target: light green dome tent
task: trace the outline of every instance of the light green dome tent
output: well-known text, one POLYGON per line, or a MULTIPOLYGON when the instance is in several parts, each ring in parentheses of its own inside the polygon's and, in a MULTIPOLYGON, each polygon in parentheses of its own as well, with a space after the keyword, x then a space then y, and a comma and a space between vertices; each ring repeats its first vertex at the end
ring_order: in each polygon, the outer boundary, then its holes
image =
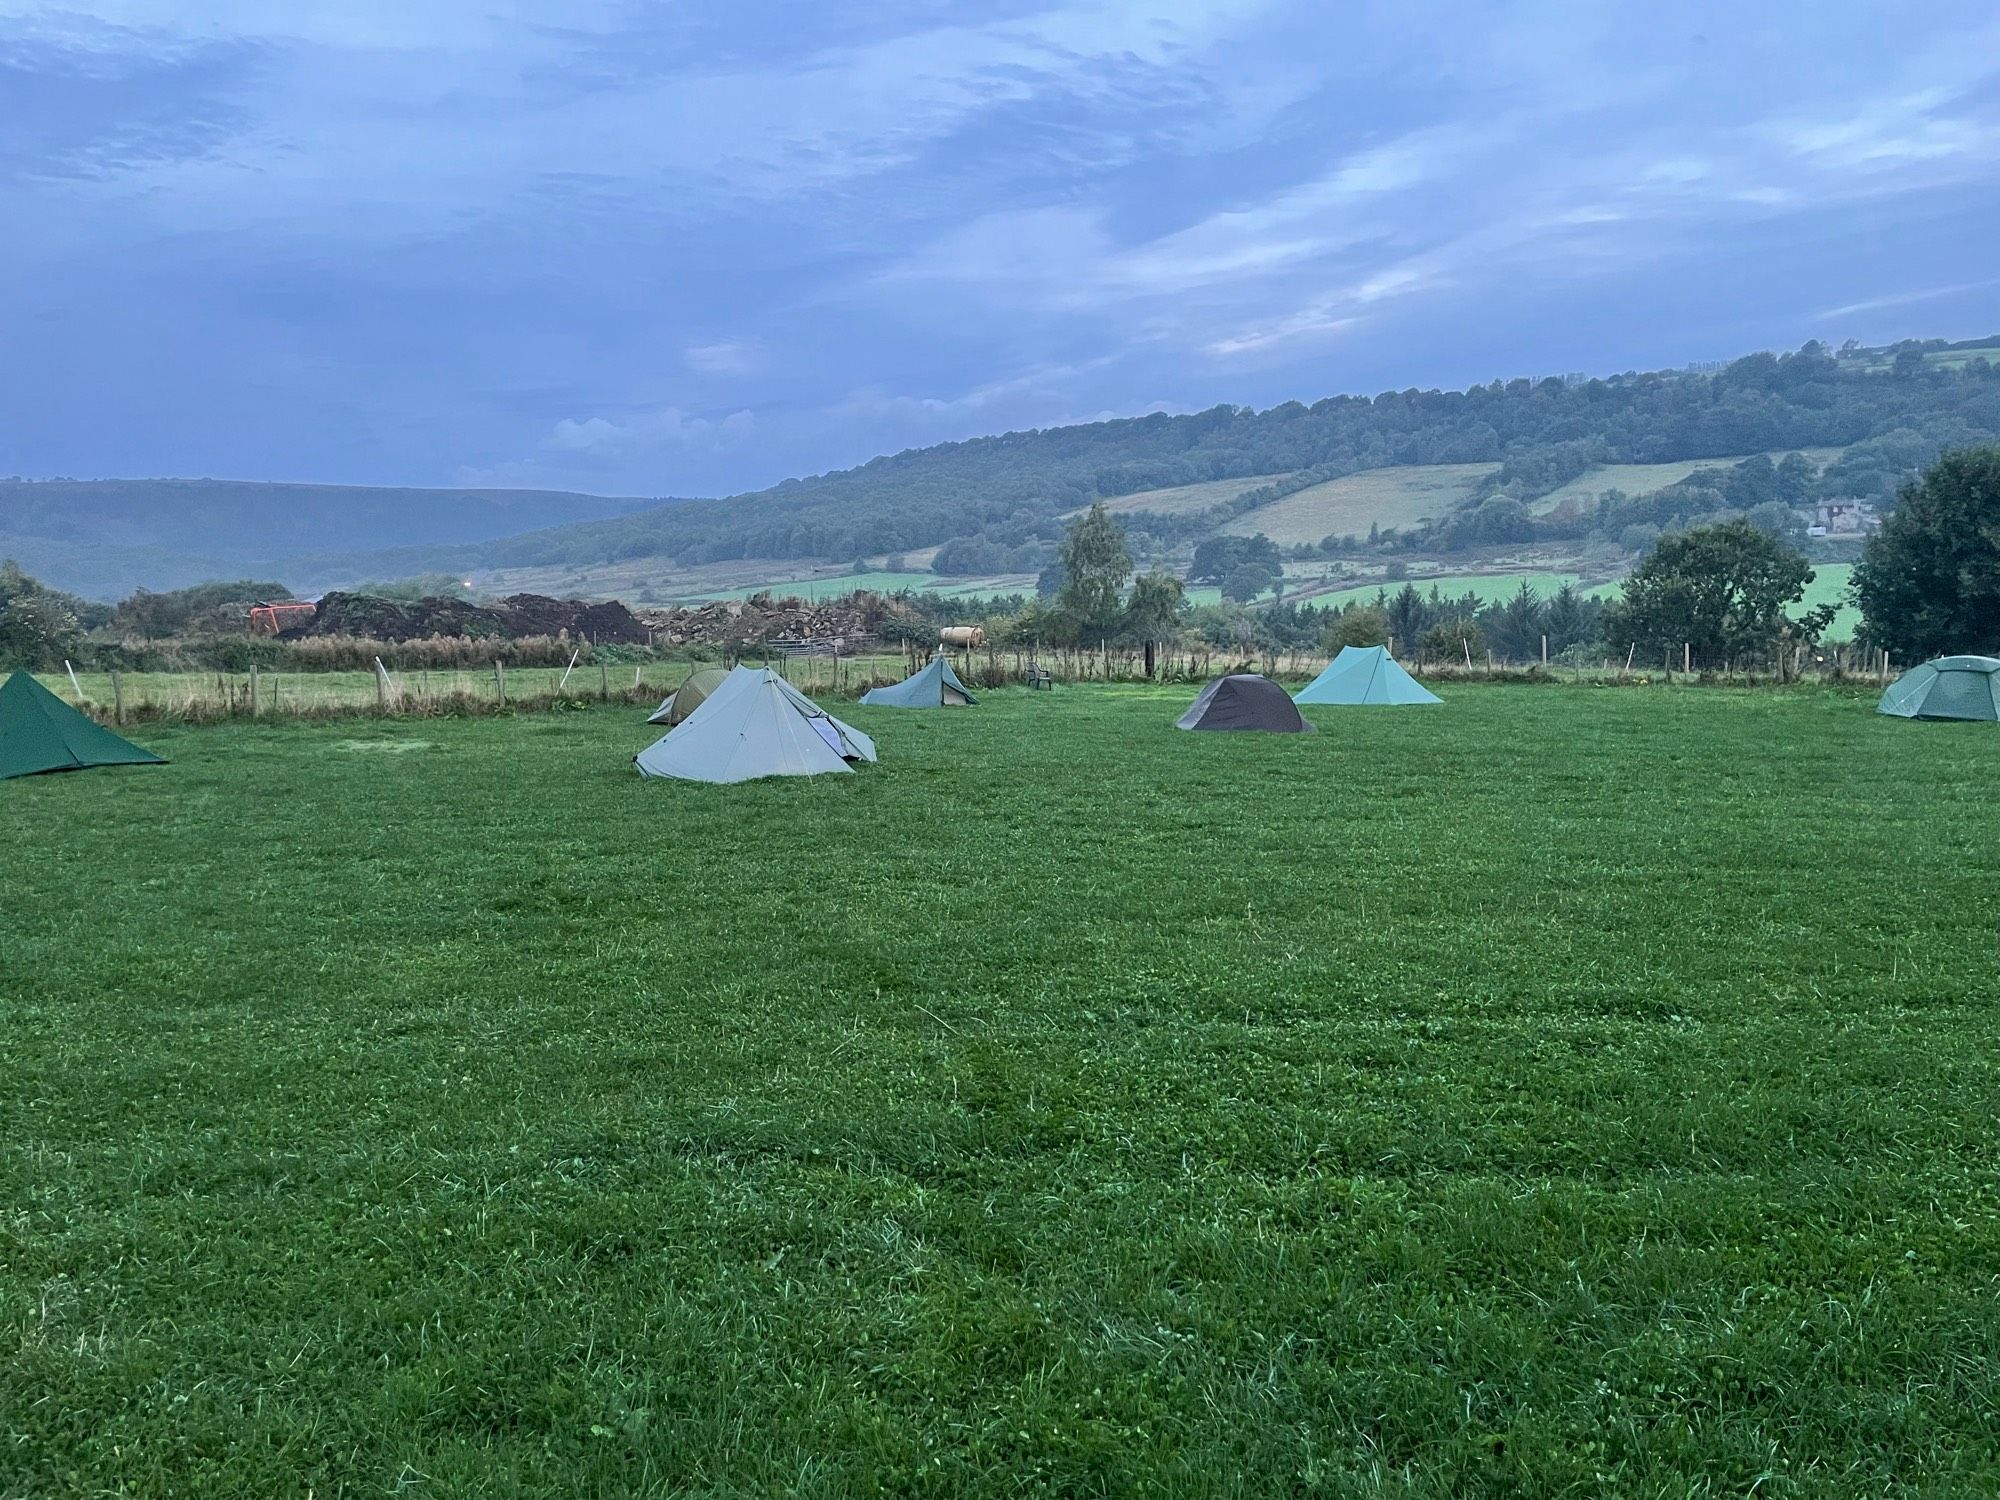
POLYGON ((728 672, 720 668, 706 668, 692 672, 676 691, 668 696, 648 719, 648 723, 672 726, 677 725, 692 714, 701 704, 728 677, 728 672))
POLYGON ((68 705, 24 671, 16 671, 0 687, 0 779, 44 773, 123 764, 164 764, 161 758, 134 745, 68 705))
POLYGON ((1953 720, 2000 721, 2000 659, 1984 656, 1964 655, 1938 658, 1910 669, 1887 688, 1878 704, 1878 713, 1908 718, 1953 720))
POLYGON ((737 667, 691 716, 634 758, 642 775, 727 783, 766 777, 849 772, 851 760, 877 760, 872 739, 829 715, 772 670, 737 667))
POLYGON ((909 708, 934 708, 973 705, 976 701, 956 674, 947 658, 940 654, 918 672, 902 682, 891 686, 874 688, 863 694, 860 702, 867 705, 909 708))
POLYGON ((1361 647, 1345 646, 1329 666, 1293 698, 1300 704, 1352 705, 1401 705, 1436 704, 1442 701, 1411 677, 1383 646, 1361 647))

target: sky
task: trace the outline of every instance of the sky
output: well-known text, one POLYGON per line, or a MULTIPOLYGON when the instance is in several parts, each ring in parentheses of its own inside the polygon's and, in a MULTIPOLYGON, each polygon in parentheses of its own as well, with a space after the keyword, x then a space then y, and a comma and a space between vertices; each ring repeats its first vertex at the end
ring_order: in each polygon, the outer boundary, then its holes
POLYGON ((0 0, 0 473, 549 487, 641 496, 728 494, 956 437, 1120 416, 1551 374, 1669 367, 1801 343, 2000 333, 2000 12, 1983 2, 1575 4, 1573 0, 1004 0, 951 4, 738 0, 0 0))

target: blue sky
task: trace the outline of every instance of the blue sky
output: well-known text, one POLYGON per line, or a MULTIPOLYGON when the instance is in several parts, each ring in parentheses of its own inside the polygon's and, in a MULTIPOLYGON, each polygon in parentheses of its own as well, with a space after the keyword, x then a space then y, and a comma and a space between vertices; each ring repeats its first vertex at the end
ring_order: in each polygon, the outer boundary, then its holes
POLYGON ((1659 367, 1804 342, 2000 332, 2000 16, 1989 3, 1624 5, 1219 0, 957 4, 588 0, 0 0, 0 473, 530 485, 647 495, 727 493, 952 437, 1120 415, 1569 371, 1659 367))

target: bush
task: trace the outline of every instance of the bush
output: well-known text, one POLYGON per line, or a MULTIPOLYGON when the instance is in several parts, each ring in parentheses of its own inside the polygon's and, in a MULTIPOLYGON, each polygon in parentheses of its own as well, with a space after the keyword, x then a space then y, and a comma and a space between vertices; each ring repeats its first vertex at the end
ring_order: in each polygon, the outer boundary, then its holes
POLYGON ((1475 663, 1486 655, 1487 645, 1484 630, 1476 621, 1459 618, 1452 618, 1436 622, 1423 631, 1418 644, 1420 659, 1434 661, 1464 661, 1468 654, 1475 663))

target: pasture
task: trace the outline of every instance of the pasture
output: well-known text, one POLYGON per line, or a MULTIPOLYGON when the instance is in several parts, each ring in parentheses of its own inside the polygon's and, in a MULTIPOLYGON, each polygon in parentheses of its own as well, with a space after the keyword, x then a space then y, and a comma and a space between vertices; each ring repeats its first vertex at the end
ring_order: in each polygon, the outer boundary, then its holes
POLYGON ((1993 728, 1889 721, 1834 691, 1453 687, 1440 709, 1315 711, 1316 736, 1181 735, 1170 727, 1193 687, 997 692, 962 714, 830 707, 877 737, 883 760, 855 775, 728 787, 640 781, 628 761, 652 736, 631 711, 325 725, 274 721, 139 733, 173 765, 0 782, 11 851, 0 1008, 0 1494, 268 1495, 1867 1495, 1987 1493, 2000 1466, 1999 976, 1993 966, 1993 728))
POLYGON ((1469 495, 1479 480, 1499 466, 1490 462, 1388 467, 1344 476, 1274 500, 1226 523, 1220 530, 1226 534, 1249 535, 1262 532, 1283 547, 1303 542, 1316 543, 1329 535, 1366 536, 1372 524, 1384 529, 1409 527, 1422 520, 1447 514, 1469 495))

